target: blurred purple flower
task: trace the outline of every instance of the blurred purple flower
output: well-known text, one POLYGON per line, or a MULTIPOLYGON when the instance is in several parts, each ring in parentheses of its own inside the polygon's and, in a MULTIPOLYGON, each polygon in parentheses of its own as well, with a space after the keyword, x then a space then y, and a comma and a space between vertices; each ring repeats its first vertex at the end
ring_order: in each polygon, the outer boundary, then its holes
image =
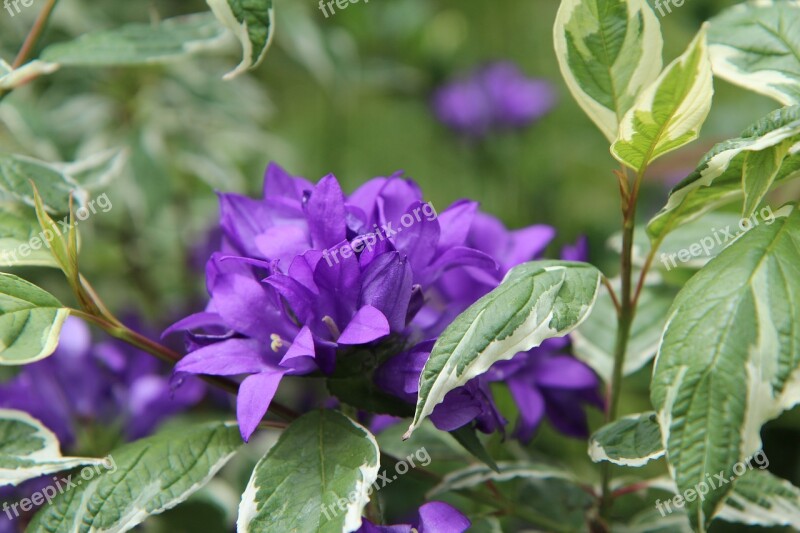
POLYGON ((472 524, 460 511, 446 503, 433 501, 423 505, 419 508, 417 520, 412 524, 403 524, 388 526, 376 525, 366 519, 362 519, 362 525, 356 533, 411 533, 415 531, 419 533, 464 533, 472 524))
POLYGON ((0 384, 0 407, 26 411, 55 433, 64 447, 70 447, 75 443, 78 426, 85 421, 105 424, 122 424, 126 440, 135 440, 152 432, 165 419, 199 402, 204 395, 205 387, 196 378, 190 377, 176 388, 160 362, 153 357, 115 340, 93 344, 88 326, 78 318, 69 317, 64 325, 56 352, 47 359, 23 367, 19 374, 9 381, 0 384))
POLYGON ((433 108, 438 119, 453 130, 472 138, 481 138, 493 131, 500 131, 525 127, 548 112, 555 103, 555 93, 552 87, 547 81, 527 78, 515 64, 507 61, 503 61, 490 64, 473 72, 464 78, 456 80, 438 89, 433 98, 433 108))

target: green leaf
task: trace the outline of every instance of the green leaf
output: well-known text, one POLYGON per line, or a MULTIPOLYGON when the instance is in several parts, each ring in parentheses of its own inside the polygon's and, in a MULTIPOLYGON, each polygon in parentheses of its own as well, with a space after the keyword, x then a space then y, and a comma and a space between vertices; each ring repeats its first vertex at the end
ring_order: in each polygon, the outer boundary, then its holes
POLYGON ((18 365, 31 363, 43 359, 52 354, 56 347, 63 322, 69 314, 67 309, 53 296, 34 285, 16 276, 0 272, 0 365, 18 365))
MULTIPOLYGON (((749 127, 738 138, 719 143, 703 158, 695 171, 672 190, 667 205, 649 222, 647 230, 652 240, 657 241, 679 226, 695 219, 705 213, 742 196, 742 170, 747 152, 763 150, 782 143, 787 140, 800 141, 800 105, 776 110, 749 127)), ((776 183, 800 176, 800 144, 795 144, 785 159, 774 181, 776 183)))
POLYGON ((362 511, 369 499, 372 484, 378 479, 380 452, 377 442, 368 430, 337 411, 323 410, 309 413, 294 421, 282 434, 275 445, 257 465, 243 495, 239 510, 238 533, 256 532, 260 533, 296 531, 300 532, 337 531, 354 531, 360 527, 362 511))
POLYGON ((77 282, 78 277, 77 252, 71 245, 77 246, 77 231, 71 210, 68 220, 68 234, 66 239, 62 234, 59 226, 47 213, 37 189, 33 186, 35 209, 36 214, 42 230, 41 234, 55 261, 68 278, 77 282))
POLYGON ((116 29, 86 34, 72 41, 54 44, 44 49, 41 55, 42 60, 64 66, 91 67, 105 67, 146 65, 173 60, 217 45, 224 35, 224 30, 209 13, 200 13, 165 20, 156 24, 129 24, 116 29))
POLYGON ((560 261, 537 261, 523 264, 512 269, 499 287, 483 297, 455 319, 437 340, 421 374, 418 400, 414 419, 404 438, 408 437, 444 398, 449 391, 466 384, 469 380, 486 372, 495 362, 512 358, 519 352, 530 350, 549 338, 566 336, 586 318, 597 297, 602 274, 589 264, 560 261))
POLYGON ((747 218, 752 216, 772 186, 791 147, 791 141, 784 141, 783 143, 769 147, 761 151, 749 151, 745 154, 742 177, 743 181, 744 207, 742 217, 747 218))
POLYGON ((41 229, 37 221, 28 216, 11 211, 0 211, 0 267, 31 266, 58 267, 47 247, 43 244, 45 240, 41 234, 41 229))
POLYGON ((477 434, 475 429, 468 425, 462 427, 450 432, 459 444, 473 456, 495 471, 499 471, 496 463, 484 446, 477 434))
POLYGON ((570 91, 579 104, 611 143, 618 136, 620 120, 631 107, 642 90, 656 79, 661 71, 663 42, 659 22, 649 5, 643 0, 562 0, 554 27, 555 47, 562 74, 570 91))
POLYGON ((591 437, 589 445, 589 454, 593 462, 609 461, 620 466, 638 467, 643 466, 651 460, 664 456, 665 451, 662 443, 660 429, 654 412, 648 412, 622 418, 604 426, 591 437))
POLYGON ((0 58, 0 91, 8 91, 20 86, 37 77, 54 72, 58 69, 58 65, 37 60, 32 61, 23 65, 16 69, 0 58))
POLYGON ((34 207, 34 200, 31 181, 35 184, 46 206, 52 211, 58 213, 69 213, 69 198, 71 193, 79 206, 85 203, 87 195, 72 177, 55 166, 26 156, 7 154, 0 154, 0 200, 11 200, 20 201, 34 207))
POLYGON ((57 436, 25 412, 0 408, 0 485, 17 485, 24 481, 44 475, 67 470, 84 465, 94 465, 104 463, 101 459, 69 457, 62 457, 57 436))
POLYGON ((800 530, 800 490, 789 482, 779 478, 763 470, 751 470, 736 481, 733 490, 718 517, 729 522, 736 522, 750 525, 767 526, 789 526, 796 530, 800 530))
POLYGON ((274 13, 272 0, 206 0, 213 13, 224 26, 233 32, 243 49, 243 59, 236 69, 224 76, 225 79, 231 79, 249 70, 256 68, 263 60, 271 43, 274 32, 274 13))
MULTIPOLYGON (((617 322, 615 309, 608 291, 602 290, 589 316, 571 335, 573 350, 575 356, 591 367, 606 383, 610 382, 613 369, 617 322)), ((624 375, 631 375, 643 367, 655 356, 666 319, 666 315, 674 298, 674 292, 666 287, 656 286, 644 286, 632 327, 623 370, 624 375)))
POLYGON ((430 490, 426 496, 429 499, 434 498, 444 493, 473 488, 484 484, 488 481, 500 482, 509 481, 513 479, 560 479, 568 481, 577 482, 574 476, 569 472, 552 464, 524 461, 517 462, 499 462, 496 470, 484 465, 473 465, 447 474, 439 485, 430 490))
POLYGON ((614 156, 622 163, 641 173, 655 159, 696 139, 710 110, 713 94, 712 72, 706 42, 707 26, 703 26, 684 54, 668 65, 656 81, 643 92, 621 121, 619 134, 611 149, 614 156))
POLYGON ((785 105, 800 104, 800 3, 796 0, 761 0, 757 2, 744 2, 729 9, 712 19, 709 34, 710 53, 715 75, 737 85, 773 98, 785 105))
MULTIPOLYGON (((651 399, 657 412, 671 472, 681 492, 693 487, 709 476, 722 472, 730 477, 733 466, 760 450, 760 427, 800 401, 800 354, 797 350, 800 339, 800 212, 795 209, 790 216, 778 219, 771 225, 762 224, 742 236, 690 280, 679 294, 671 309, 656 361, 651 388, 651 399)), ((690 520, 697 529, 704 530, 731 489, 725 485, 707 495, 704 502, 687 502, 690 520)))
POLYGON ((203 486, 220 470, 242 445, 238 429, 235 425, 211 423, 160 433, 113 450, 110 455, 115 468, 92 478, 56 497, 52 504, 43 508, 34 518, 27 530, 31 532, 52 532, 128 531, 144 521, 150 515, 158 514, 179 504, 203 486))

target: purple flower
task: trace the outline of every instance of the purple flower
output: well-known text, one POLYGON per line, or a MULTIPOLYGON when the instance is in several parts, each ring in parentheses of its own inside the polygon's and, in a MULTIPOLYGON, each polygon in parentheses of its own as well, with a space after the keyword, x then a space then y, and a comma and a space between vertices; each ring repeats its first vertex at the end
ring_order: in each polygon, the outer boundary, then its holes
POLYGON ((174 388, 158 359, 115 341, 93 344, 88 326, 77 318, 69 317, 64 325, 56 352, 47 359, 26 366, 10 381, 0 384, 0 407, 25 411, 39 420, 57 435, 63 446, 70 447, 75 443, 79 426, 86 421, 107 424, 123 422, 126 439, 134 440, 150 434, 163 420, 199 402, 204 394, 205 387, 193 377, 181 386, 174 388))
POLYGON ((434 111, 439 120, 449 127, 469 137, 480 138, 493 131, 500 131, 524 127, 541 117, 552 108, 555 102, 555 94, 551 85, 543 80, 527 78, 514 63, 505 61, 490 64, 473 72, 466 77, 452 82, 437 90, 433 98, 434 111))
POLYGON ((366 519, 362 519, 362 525, 356 533, 411 533, 415 530, 419 533, 461 533, 465 531, 471 526, 471 522, 460 512, 455 508, 445 503, 437 501, 433 501, 423 505, 419 508, 417 520, 412 524, 404 524, 388 526, 376 525, 366 519))

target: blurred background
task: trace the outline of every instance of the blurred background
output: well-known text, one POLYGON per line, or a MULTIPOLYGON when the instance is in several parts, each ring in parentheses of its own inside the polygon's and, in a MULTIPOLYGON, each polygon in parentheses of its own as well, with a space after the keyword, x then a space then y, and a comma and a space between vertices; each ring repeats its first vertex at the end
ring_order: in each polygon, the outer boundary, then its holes
MULTIPOLYGON (((617 259, 605 242, 620 226, 618 193, 607 143, 572 99, 561 79, 552 46, 552 28, 558 0, 375 0, 354 4, 326 18, 313 0, 276 0, 276 38, 261 68, 227 83, 221 79, 240 59, 235 44, 170 64, 146 68, 66 69, 17 90, 0 104, 0 151, 25 154, 50 162, 73 161, 110 149, 125 149, 126 161, 115 179, 92 187, 107 194, 114 207, 82 226, 82 269, 114 310, 140 313, 157 328, 204 305, 203 266, 218 218, 215 190, 259 194, 266 163, 276 161, 292 173, 314 180, 333 172, 348 192, 371 177, 402 171, 420 184, 426 196, 440 211, 459 198, 479 199, 484 209, 513 228, 536 223, 552 224, 559 231, 552 250, 587 234, 593 261, 615 276, 617 259), (455 130, 438 119, 432 102, 437 89, 496 61, 513 61, 524 75, 551 83, 556 98, 551 109, 525 126, 474 136, 455 130)), ((647 180, 639 217, 643 223, 663 205, 670 187, 688 174, 713 143, 738 135, 745 127, 779 105, 716 80, 715 106, 699 140, 654 166, 647 180)), ((70 39, 85 32, 208 10, 203 0, 61 0, 43 44, 70 39)), ((736 2, 729 0, 690 0, 661 19, 665 38, 665 64, 681 53, 703 21, 736 2)), ((800 416, 789 413, 764 428, 765 448, 773 472, 800 484, 797 444, 800 434, 800 416)), ((29 29, 41 3, 37 0, 14 18, 0 10, 0 56, 10 62, 29 29)), ((532 445, 539 451, 586 467, 585 442, 568 442, 545 429, 532 445)), ((621 403, 629 413, 649 409, 649 367, 633 376, 621 403)), ((20 274, 64 297, 56 272, 28 269, 20 274)), ((726 523, 711 529, 739 531, 726 523)))

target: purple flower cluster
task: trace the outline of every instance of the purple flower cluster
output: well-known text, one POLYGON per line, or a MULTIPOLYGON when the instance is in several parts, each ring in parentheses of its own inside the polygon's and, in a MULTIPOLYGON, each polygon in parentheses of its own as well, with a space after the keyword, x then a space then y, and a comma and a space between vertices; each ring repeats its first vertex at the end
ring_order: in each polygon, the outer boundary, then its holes
POLYGON ((69 448, 75 445, 79 427, 87 422, 108 425, 121 423, 126 440, 139 439, 153 432, 159 424, 169 417, 198 403, 205 394, 205 386, 191 375, 178 388, 157 359, 118 341, 93 343, 88 326, 81 320, 71 317, 65 321, 57 350, 49 358, 26 366, 10 381, 0 384, 0 407, 24 411, 40 421, 58 436, 62 446, 69 448))
POLYGON ((455 131, 472 138, 481 138, 494 131, 502 131, 520 128, 528 125, 548 112, 555 104, 555 93, 551 85, 546 81, 526 77, 515 63, 504 61, 492 63, 438 89, 433 98, 434 112, 440 121, 455 131))
POLYGON ((465 516, 452 506, 442 502, 434 501, 422 505, 419 509, 417 520, 412 524, 403 524, 387 526, 376 525, 366 519, 362 519, 362 526, 356 531, 359 533, 462 533, 470 527, 471 523, 465 516))
MULTIPOLYGON (((288 174, 274 163, 266 172, 263 197, 259 200, 233 194, 220 194, 222 241, 221 249, 210 257, 206 269, 207 287, 211 297, 205 310, 182 320, 167 331, 186 330, 189 353, 176 367, 179 372, 243 377, 237 401, 237 414, 243 438, 248 439, 266 412, 284 375, 329 375, 358 347, 374 350, 400 342, 409 349, 376 371, 376 382, 381 389, 413 404, 416 398, 416 382, 434 340, 457 315, 496 286, 511 267, 540 256, 555 234, 549 226, 534 226, 510 232, 496 219, 478 211, 478 203, 460 200, 438 214, 424 199, 416 183, 397 175, 372 179, 346 197, 334 176, 325 176, 316 185, 288 174)), ((579 368, 585 371, 580 382, 565 385, 542 377, 541 365, 518 356, 513 366, 483 375, 450 394, 434 413, 434 419, 442 429, 454 429, 475 420, 483 431, 492 431, 506 424, 492 403, 487 383, 511 376, 542 397, 539 406, 552 417, 581 410, 580 401, 595 401, 587 389, 597 389, 596 377, 580 363, 566 356, 554 357, 552 365, 561 365, 577 377, 579 368)), ((536 360, 542 352, 533 351, 523 357, 536 360)), ((535 414, 524 414, 523 420, 534 420, 535 414)))

